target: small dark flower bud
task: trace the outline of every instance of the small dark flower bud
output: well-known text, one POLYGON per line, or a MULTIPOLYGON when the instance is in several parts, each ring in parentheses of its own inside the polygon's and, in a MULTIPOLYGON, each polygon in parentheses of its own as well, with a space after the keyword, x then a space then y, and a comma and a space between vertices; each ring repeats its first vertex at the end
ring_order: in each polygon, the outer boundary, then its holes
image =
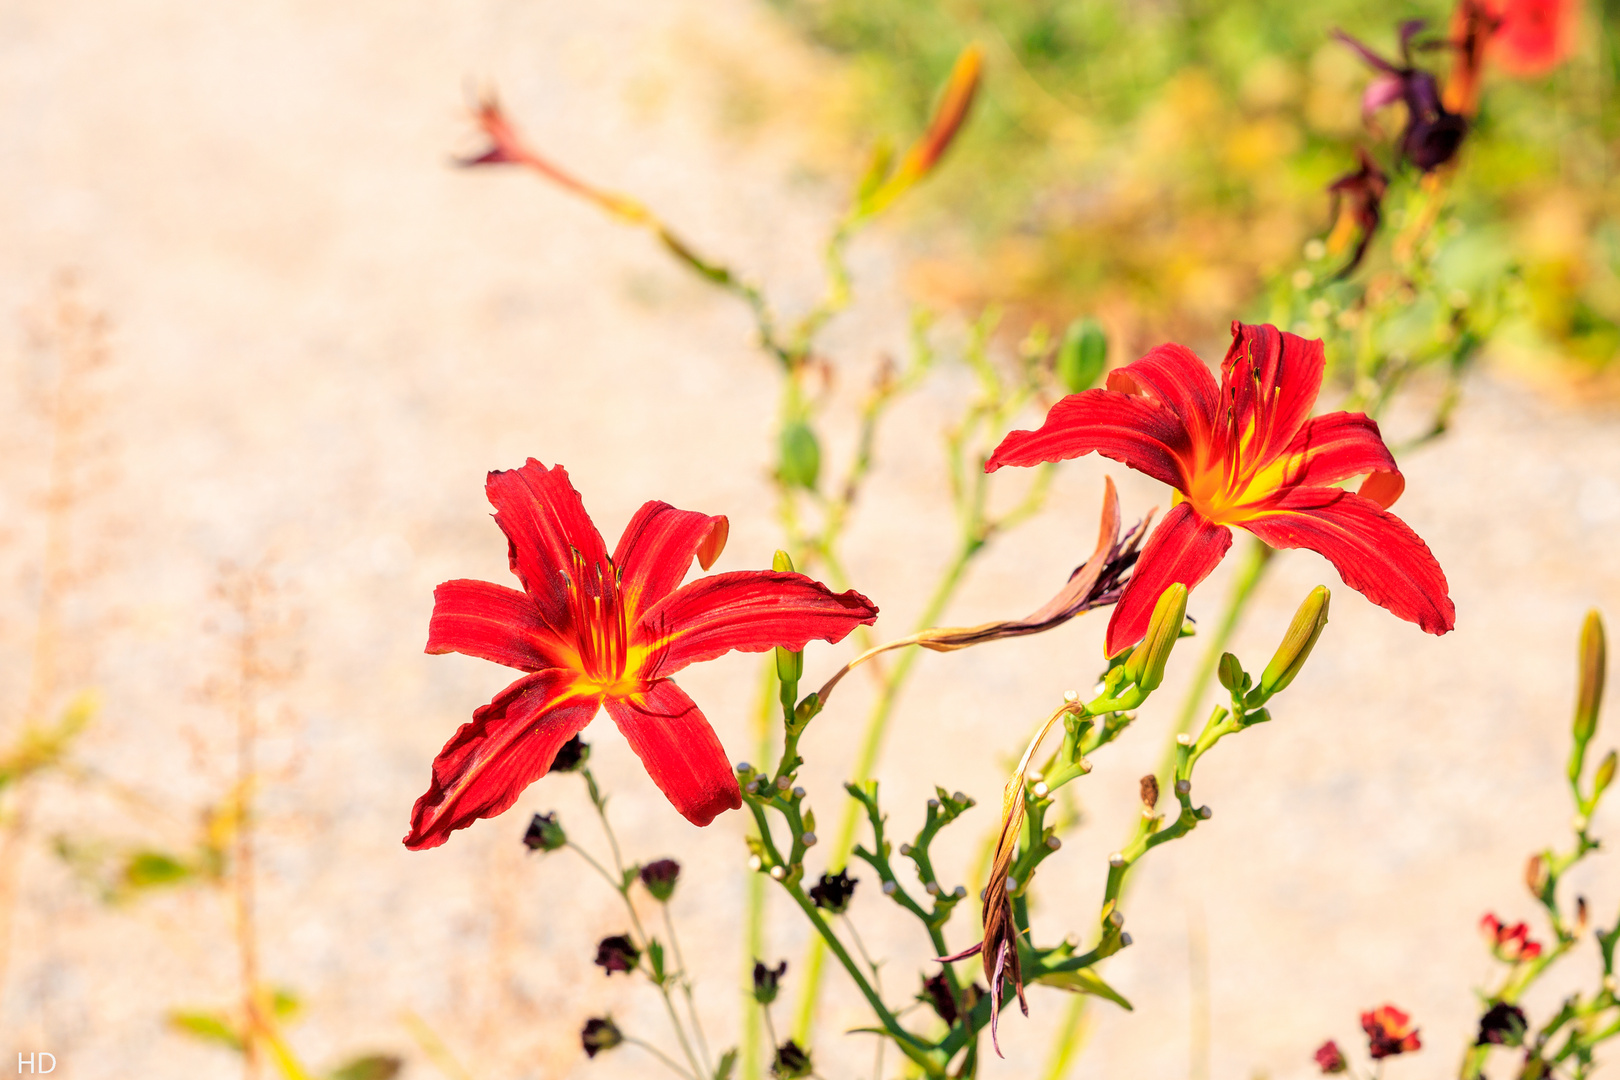
POLYGON ((846 870, 841 870, 836 874, 823 874, 816 885, 809 890, 809 894, 816 907, 834 914, 840 914, 847 910, 858 880, 850 877, 846 870))
MULTIPOLYGON (((946 1024, 954 1026, 962 1014, 957 1002, 952 996, 949 983, 943 970, 923 980, 923 989, 917 1000, 927 1003, 946 1024)), ((962 1004, 969 1013, 984 992, 982 987, 974 984, 962 989, 962 1004)))
POLYGON ((673 893, 681 870, 680 864, 676 860, 665 858, 650 863, 641 868, 639 877, 643 885, 654 898, 661 902, 667 902, 673 893))
POLYGON ((1150 810, 1155 808, 1160 795, 1160 789, 1156 776, 1149 774, 1142 777, 1140 784, 1140 795, 1142 803, 1150 810))
POLYGON ((773 969, 757 959, 753 969, 753 996, 760 1005, 770 1005, 778 995, 781 981, 787 968, 787 961, 782 961, 773 969))
POLYGON ((1513 1046, 1521 1045, 1528 1026, 1526 1014, 1515 1005, 1498 1002, 1481 1017, 1476 1046, 1496 1045, 1513 1046))
POLYGON ((614 972, 622 972, 627 974, 635 970, 639 962, 640 951, 627 935, 614 935, 601 940, 594 963, 603 968, 606 973, 610 975, 614 972))
POLYGON ((792 1039, 778 1047, 771 1068, 771 1075, 782 1080, 796 1080, 809 1076, 813 1068, 808 1051, 798 1046, 792 1039))
POLYGON ((555 813, 535 814, 523 838, 523 843, 528 849, 549 852, 557 850, 565 846, 567 842, 567 836, 555 813))
POLYGON ((589 745, 576 735, 565 743, 559 749, 551 765, 550 772, 572 772, 578 770, 589 758, 589 745))
POLYGON ((1322 1073, 1330 1075, 1342 1073, 1347 1070, 1347 1063, 1340 1049, 1334 1040, 1328 1040, 1314 1053, 1314 1058, 1322 1073))
POLYGON ((598 1052, 609 1050, 619 1045, 623 1040, 622 1034, 610 1017, 588 1019, 581 1030, 581 1044, 589 1057, 594 1058, 598 1052))

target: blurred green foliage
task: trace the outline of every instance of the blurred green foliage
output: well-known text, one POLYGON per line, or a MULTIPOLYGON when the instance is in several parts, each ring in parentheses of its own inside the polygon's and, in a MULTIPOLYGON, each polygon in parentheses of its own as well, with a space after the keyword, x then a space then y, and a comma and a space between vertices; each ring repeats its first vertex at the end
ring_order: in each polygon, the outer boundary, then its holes
MULTIPOLYGON (((918 127, 960 48, 974 40, 986 49, 986 77, 976 109, 920 212, 964 223, 955 251, 936 244, 918 268, 920 282, 933 300, 974 304, 997 300, 1054 320, 1089 311, 1101 315, 1130 357, 1165 338, 1214 345, 1233 315, 1266 316, 1265 284, 1301 264, 1302 244, 1331 226, 1327 183, 1356 167, 1355 147, 1369 145, 1388 170, 1400 116, 1383 116, 1376 133, 1364 126, 1359 103, 1370 69, 1329 32, 1339 27, 1393 57, 1398 22, 1423 17, 1436 39, 1448 30, 1451 4, 1378 0, 771 0, 809 38, 847 57, 856 82, 860 128, 897 137, 918 127)), ((1620 77, 1620 0, 1590 0, 1581 7, 1573 57, 1547 77, 1521 81, 1489 69, 1481 109, 1450 195, 1456 226, 1432 252, 1435 272, 1463 291, 1497 291, 1502 275, 1514 276, 1513 302, 1492 322, 1506 348, 1528 358, 1561 358, 1576 372, 1609 366, 1620 350, 1620 217, 1615 184, 1620 117, 1613 94, 1620 77)), ((1448 320, 1448 311, 1418 311, 1383 332, 1399 337, 1448 320)), ((1413 177, 1395 176, 1386 231, 1400 229, 1400 195, 1413 177)), ((1419 61, 1443 74, 1449 53, 1433 49, 1419 61)), ((1386 243, 1359 273, 1374 276, 1389 259, 1386 243)))

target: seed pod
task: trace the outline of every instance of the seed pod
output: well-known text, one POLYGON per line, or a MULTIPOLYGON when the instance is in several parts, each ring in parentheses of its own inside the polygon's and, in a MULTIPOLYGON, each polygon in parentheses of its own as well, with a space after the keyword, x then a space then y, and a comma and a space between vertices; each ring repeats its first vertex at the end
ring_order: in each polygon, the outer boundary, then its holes
POLYGON ((1144 805, 1150 810, 1155 808, 1160 795, 1159 783, 1153 774, 1149 774, 1142 777, 1140 781, 1140 797, 1144 805))

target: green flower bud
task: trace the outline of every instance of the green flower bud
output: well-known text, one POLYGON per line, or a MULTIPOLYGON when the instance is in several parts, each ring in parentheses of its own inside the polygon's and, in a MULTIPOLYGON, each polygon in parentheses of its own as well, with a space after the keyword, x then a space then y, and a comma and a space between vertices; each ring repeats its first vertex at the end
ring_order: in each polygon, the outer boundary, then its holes
POLYGON ((1105 369, 1107 357, 1107 337, 1100 324, 1093 318, 1088 317, 1072 322, 1067 329, 1057 354, 1055 366, 1058 379, 1070 393, 1078 393, 1095 385, 1105 369))
MULTIPOLYGON (((802 650, 797 652, 778 647, 774 651, 778 678, 784 685, 795 686, 802 676, 803 666, 802 650)), ((789 573, 794 572, 794 565, 790 555, 786 551, 778 549, 774 554, 772 568, 776 572, 789 573)))
POLYGON ((791 487, 801 487, 811 491, 816 487, 820 466, 820 448, 816 435, 809 425, 801 420, 795 420, 786 424, 781 432, 779 446, 779 476, 782 482, 791 487))
POLYGON ((1222 686, 1232 693, 1240 693, 1244 691, 1243 681, 1245 674, 1237 657, 1229 652, 1225 652, 1219 660, 1218 674, 1219 680, 1222 686))
POLYGON ((1583 746, 1595 734, 1606 674, 1606 639, 1604 627, 1599 612, 1593 610, 1588 613, 1581 632, 1579 689, 1573 727, 1574 739, 1583 746))
POLYGON ((1617 765, 1617 753, 1612 748, 1600 763, 1594 777, 1593 788, 1593 803, 1599 798, 1614 779, 1617 765))
POLYGON ((1279 648, 1261 676, 1260 689, 1263 700, 1283 690, 1292 682, 1304 665, 1328 620, 1330 593, 1325 586, 1317 586, 1306 598, 1299 608, 1279 648))
POLYGON ((813 1067, 809 1051, 798 1046, 792 1039, 777 1048, 770 1070, 772 1076, 780 1080, 797 1080, 811 1075, 813 1067))
POLYGON ((1158 598, 1145 638, 1134 650, 1126 666, 1126 678, 1146 692, 1156 689, 1162 682, 1165 667, 1171 651, 1179 637, 1185 617, 1188 593, 1186 586, 1180 583, 1172 583, 1158 598))
POLYGON ((770 1005, 778 995, 781 982, 787 967, 787 961, 782 961, 774 968, 757 959, 752 972, 754 1000, 762 1005, 770 1005))

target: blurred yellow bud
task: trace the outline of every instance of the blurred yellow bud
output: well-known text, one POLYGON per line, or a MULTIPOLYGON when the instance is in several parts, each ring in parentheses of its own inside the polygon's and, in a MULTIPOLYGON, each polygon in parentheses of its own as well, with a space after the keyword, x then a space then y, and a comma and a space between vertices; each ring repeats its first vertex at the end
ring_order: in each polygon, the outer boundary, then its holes
POLYGON ((1606 674, 1606 638, 1602 619, 1595 609, 1587 614, 1581 634, 1579 688, 1573 726, 1574 739, 1583 746, 1595 734, 1606 674))

